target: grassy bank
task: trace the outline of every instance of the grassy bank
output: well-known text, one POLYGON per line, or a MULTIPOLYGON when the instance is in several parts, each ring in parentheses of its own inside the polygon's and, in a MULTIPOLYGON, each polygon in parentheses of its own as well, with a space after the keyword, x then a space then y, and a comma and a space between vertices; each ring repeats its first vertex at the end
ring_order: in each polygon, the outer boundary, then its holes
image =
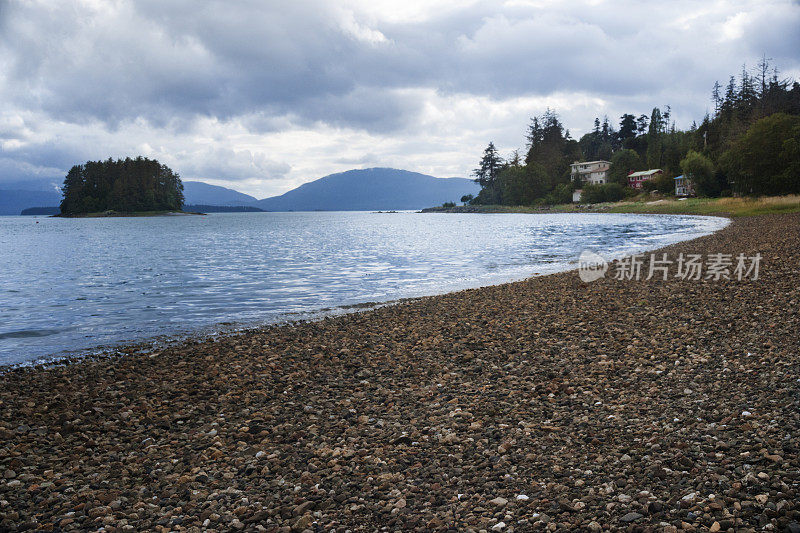
POLYGON ((800 212, 800 196, 796 195, 752 198, 745 197, 737 198, 692 198, 684 200, 668 199, 651 201, 621 202, 614 204, 610 204, 609 212, 620 213, 688 214, 705 215, 723 214, 734 217, 800 212))
POLYGON ((675 198, 659 199, 643 195, 635 200, 588 205, 578 204, 563 204, 551 206, 515 206, 493 205, 459 206, 449 208, 439 207, 424 209, 423 212, 464 213, 537 213, 607 212, 612 213, 715 215, 723 215, 732 217, 794 213, 800 212, 800 195, 752 198, 692 198, 680 200, 675 198))

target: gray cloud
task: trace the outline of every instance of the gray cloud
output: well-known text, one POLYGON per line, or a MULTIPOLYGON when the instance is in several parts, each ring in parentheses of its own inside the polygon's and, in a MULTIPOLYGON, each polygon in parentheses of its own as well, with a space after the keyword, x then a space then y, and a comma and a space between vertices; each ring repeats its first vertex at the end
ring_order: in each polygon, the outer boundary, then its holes
MULTIPOLYGON (((342 153, 342 136, 358 138, 373 165, 388 160, 419 167, 423 162, 407 151, 419 145, 439 143, 445 163, 431 165, 453 175, 456 144, 470 158, 477 138, 521 138, 528 116, 542 112, 541 101, 567 102, 562 114, 575 134, 590 127, 593 117, 608 114, 614 121, 622 112, 647 113, 656 105, 672 104, 674 116, 687 124, 703 116, 713 82, 739 70, 743 61, 754 64, 763 52, 788 74, 800 73, 800 6, 791 0, 751 1, 712 4, 683 1, 660 3, 632 1, 574 2, 526 1, 459 3, 409 19, 359 5, 356 0, 334 3, 321 0, 228 2, 220 0, 198 3, 190 0, 95 3, 80 1, 34 3, 0 0, 0 151, 0 174, 40 177, 89 158, 131 155, 150 145, 153 154, 172 160, 184 177, 229 180, 297 180, 306 160, 323 170, 323 153, 331 165, 362 159, 360 154, 342 153), (449 132, 448 121, 460 124, 458 132, 449 132), (471 105, 487 106, 483 112, 475 112, 471 105), (423 128, 448 130, 447 136, 423 128)), ((436 156, 435 150, 424 149, 425 161, 436 156)))

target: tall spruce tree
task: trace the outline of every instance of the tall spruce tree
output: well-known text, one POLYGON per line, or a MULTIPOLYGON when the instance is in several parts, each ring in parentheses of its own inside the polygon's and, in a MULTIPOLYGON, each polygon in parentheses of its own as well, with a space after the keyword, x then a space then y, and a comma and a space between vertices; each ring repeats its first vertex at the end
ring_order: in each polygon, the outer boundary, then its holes
POLYGON ((474 181, 484 188, 494 188, 498 174, 502 168, 503 162, 499 155, 497 150, 491 141, 485 150, 477 168, 473 170, 474 181))
POLYGON ((637 132, 636 116, 629 114, 623 114, 620 118, 620 128, 618 134, 618 138, 621 143, 628 139, 636 136, 637 132))
POLYGON ((647 147, 646 158, 648 167, 652 169, 659 168, 661 164, 662 150, 662 137, 663 121, 660 109, 656 106, 652 111, 647 139, 647 147))

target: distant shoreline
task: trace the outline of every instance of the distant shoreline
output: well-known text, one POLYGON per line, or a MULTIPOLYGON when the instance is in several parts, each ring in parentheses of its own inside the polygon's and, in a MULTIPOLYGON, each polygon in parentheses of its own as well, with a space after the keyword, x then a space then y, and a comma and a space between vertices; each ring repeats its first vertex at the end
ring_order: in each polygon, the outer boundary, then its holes
POLYGON ((207 213, 178 211, 155 211, 133 212, 124 212, 108 211, 106 212, 102 212, 78 214, 66 215, 63 214, 51 215, 50 218, 101 218, 124 217, 150 217, 173 216, 190 216, 194 215, 205 216, 207 213))

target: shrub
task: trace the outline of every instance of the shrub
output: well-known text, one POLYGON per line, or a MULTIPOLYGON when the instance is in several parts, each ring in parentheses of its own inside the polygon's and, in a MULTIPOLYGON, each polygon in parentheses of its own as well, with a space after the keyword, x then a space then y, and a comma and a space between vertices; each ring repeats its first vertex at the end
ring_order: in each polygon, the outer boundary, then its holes
POLYGON ((720 194, 721 190, 719 180, 717 179, 714 166, 711 160, 702 154, 692 150, 690 150, 686 156, 680 163, 681 168, 685 176, 693 181, 696 194, 700 196, 716 196, 720 194))
POLYGON ((653 184, 655 190, 662 193, 667 194, 674 194, 674 179, 670 177, 666 174, 662 174, 650 180, 653 184))
POLYGON ((613 202, 621 200, 625 197, 625 188, 620 185, 615 183, 600 185, 593 185, 589 184, 584 186, 581 198, 581 203, 592 203, 613 202))
POLYGON ((656 183, 652 180, 644 180, 641 185, 641 189, 646 192, 651 192, 657 189, 657 187, 656 183))
POLYGON ((564 183, 559 185, 550 193, 545 198, 545 203, 552 205, 571 203, 572 199, 572 187, 568 184, 564 183))

